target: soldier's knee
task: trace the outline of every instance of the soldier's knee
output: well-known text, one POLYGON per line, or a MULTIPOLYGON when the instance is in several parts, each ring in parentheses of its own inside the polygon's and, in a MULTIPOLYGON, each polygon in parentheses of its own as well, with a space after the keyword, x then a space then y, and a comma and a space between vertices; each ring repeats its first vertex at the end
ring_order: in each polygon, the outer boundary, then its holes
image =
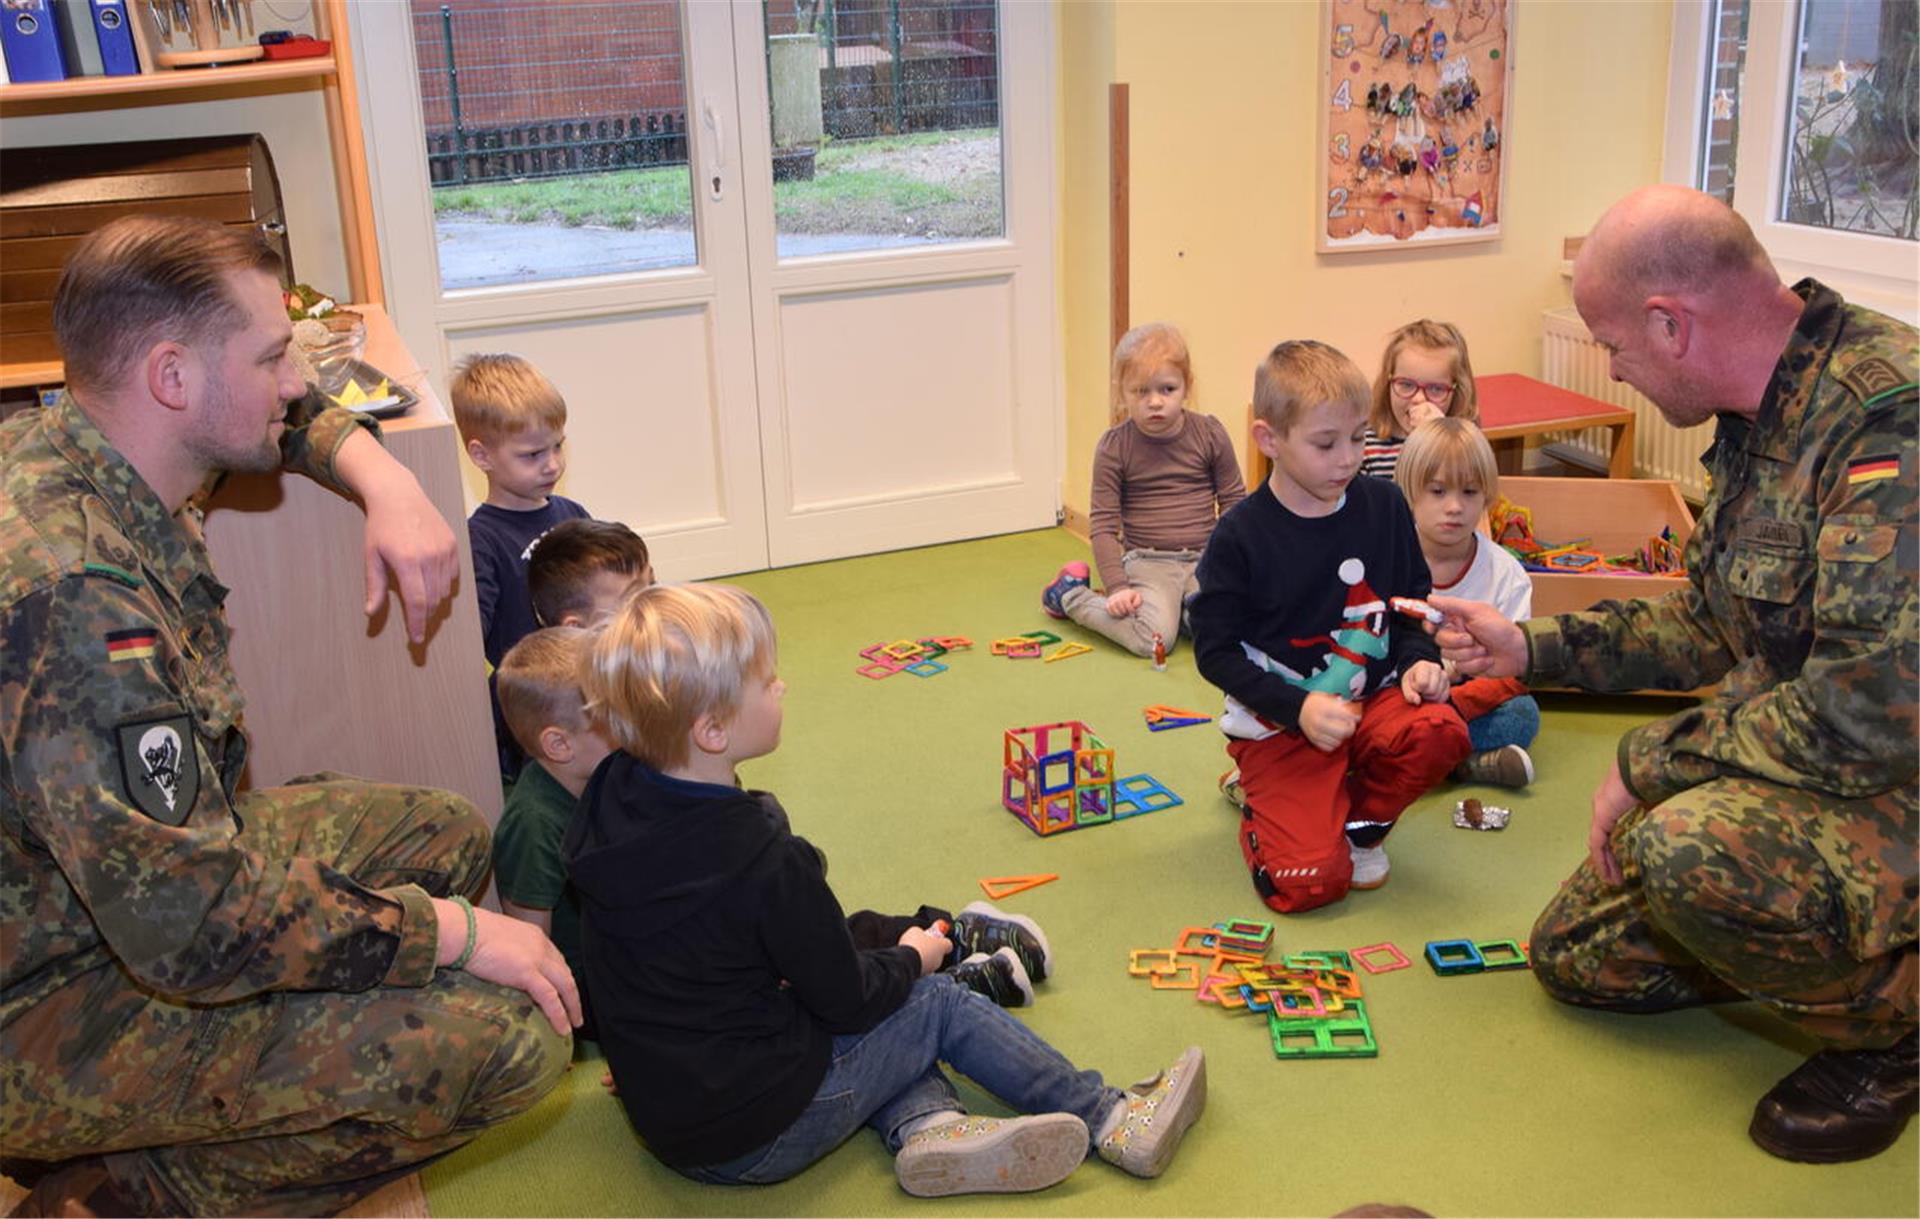
POLYGON ((501 1008, 500 1032, 487 1063, 475 1079, 463 1120, 489 1126, 527 1110, 553 1089, 572 1062, 573 1038, 556 1032, 541 1010, 523 993, 506 988, 498 988, 501 1008))
POLYGON ((1568 917, 1561 894, 1543 910, 1532 929, 1528 947, 1531 973, 1539 984, 1554 998, 1563 1002, 1590 1005, 1596 985, 1587 962, 1591 954, 1580 953, 1571 930, 1579 922, 1568 917))
POLYGON ((1627 835, 1625 845, 1638 867, 1641 887, 1649 909, 1657 921, 1671 928, 1676 918, 1688 920, 1704 906, 1720 904, 1749 887, 1742 879, 1754 863, 1728 836, 1728 825, 1722 813, 1682 795, 1648 812, 1627 835))

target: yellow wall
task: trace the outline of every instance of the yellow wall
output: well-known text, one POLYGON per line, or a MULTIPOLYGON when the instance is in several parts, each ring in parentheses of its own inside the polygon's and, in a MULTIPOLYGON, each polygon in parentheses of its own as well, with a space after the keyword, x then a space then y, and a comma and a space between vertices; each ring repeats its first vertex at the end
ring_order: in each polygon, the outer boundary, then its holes
POLYGON ((1476 371, 1538 373, 1540 312, 1568 302, 1560 258, 1562 237, 1583 233, 1613 199, 1660 176, 1671 10, 1670 3, 1521 3, 1515 26, 1513 103, 1506 134, 1510 154, 1504 234, 1497 242, 1435 249, 1318 256, 1314 249, 1315 222, 1322 210, 1316 170, 1316 99, 1323 62, 1317 3, 1179 0, 1073 0, 1061 6, 1061 292, 1067 403, 1064 498, 1070 509, 1086 510, 1092 449, 1108 418, 1107 84, 1126 81, 1131 95, 1131 321, 1169 320, 1183 328, 1193 352, 1199 403, 1224 421, 1239 444, 1255 363, 1280 339, 1311 336, 1337 345, 1373 375, 1388 331, 1421 315, 1453 321, 1468 337, 1476 371))

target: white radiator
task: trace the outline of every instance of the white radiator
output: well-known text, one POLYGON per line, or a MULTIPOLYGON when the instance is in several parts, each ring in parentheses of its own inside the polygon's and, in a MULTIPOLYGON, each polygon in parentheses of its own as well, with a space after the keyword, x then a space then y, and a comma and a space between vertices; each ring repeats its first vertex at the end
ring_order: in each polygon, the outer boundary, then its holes
MULTIPOLYGON (((1672 480, 1688 500, 1703 502, 1707 491, 1706 472, 1698 459, 1711 442, 1714 428, 1711 422, 1684 430, 1673 427, 1650 401, 1628 385, 1610 379, 1607 352, 1596 343, 1572 306, 1543 312, 1542 332, 1542 378, 1546 382, 1632 410, 1636 416, 1634 454, 1635 477, 1672 480)), ((1560 434, 1547 447, 1558 455, 1604 469, 1608 460, 1610 434, 1605 428, 1560 434)))

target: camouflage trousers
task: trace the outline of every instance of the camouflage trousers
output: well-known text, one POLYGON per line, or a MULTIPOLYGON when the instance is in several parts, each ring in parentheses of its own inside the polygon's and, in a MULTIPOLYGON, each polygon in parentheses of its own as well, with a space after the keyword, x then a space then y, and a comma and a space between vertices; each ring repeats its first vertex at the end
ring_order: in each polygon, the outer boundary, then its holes
POLYGON ((1651 810, 1627 815, 1615 829, 1612 843, 1626 883, 1613 889, 1584 861, 1541 915, 1531 935, 1533 973, 1554 996, 1572 1004, 1644 1014, 1706 1003, 1753 999, 1832 1047, 1885 1048, 1914 1029, 1916 1018, 1916 826, 1914 793, 1905 790, 1866 800, 1846 800, 1747 778, 1726 778, 1684 792, 1651 810))
MULTIPOLYGON (((29 1208, 73 1196, 101 1214, 325 1214, 339 1210, 532 1105, 556 1083, 570 1060, 570 1039, 557 1035, 526 994, 443 968, 422 988, 377 987, 358 993, 281 991, 212 1007, 191 1007, 137 994, 123 974, 82 978, 6 1030, 12 1066, 0 1135, 8 1157, 29 1157, 47 1172, 29 1200, 29 1208), (72 1002, 137 1004, 124 1034, 74 1057, 60 1035, 72 1002)), ((447 793, 322 775, 241 797, 242 842, 268 859, 321 858, 374 889, 414 882, 436 896, 477 893, 488 872, 490 834, 469 803, 447 793)), ((5 1166, 28 1177, 17 1159, 5 1166)))

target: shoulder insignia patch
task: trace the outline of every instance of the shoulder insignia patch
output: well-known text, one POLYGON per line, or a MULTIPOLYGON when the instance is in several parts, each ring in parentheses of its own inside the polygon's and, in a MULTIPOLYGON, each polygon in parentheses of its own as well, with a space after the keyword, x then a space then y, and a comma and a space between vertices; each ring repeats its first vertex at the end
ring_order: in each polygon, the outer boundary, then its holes
POLYGON ((182 826, 194 806, 198 794, 199 778, 191 722, 185 713, 117 725, 116 736, 125 793, 130 802, 152 820, 171 826, 182 826))
POLYGON ((1883 357, 1875 355, 1865 357, 1854 362, 1839 375, 1839 379, 1868 403, 1892 393, 1913 387, 1914 383, 1906 378, 1891 362, 1883 357))
POLYGON ((1858 457, 1847 463, 1847 482, 1850 486, 1881 479, 1896 478, 1899 474, 1899 456, 1896 452, 1858 457))
POLYGON ((150 627, 141 627, 106 632, 103 636, 109 661, 121 661, 147 659, 155 655, 158 641, 158 630, 150 627))

